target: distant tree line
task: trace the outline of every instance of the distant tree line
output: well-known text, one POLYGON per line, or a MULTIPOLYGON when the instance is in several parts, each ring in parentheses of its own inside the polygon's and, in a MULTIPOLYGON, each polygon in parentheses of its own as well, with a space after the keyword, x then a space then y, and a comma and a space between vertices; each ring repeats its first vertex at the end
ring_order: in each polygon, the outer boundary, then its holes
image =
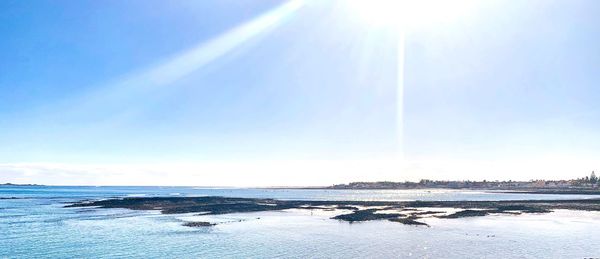
POLYGON ((408 181, 402 182, 383 181, 375 182, 352 182, 348 184, 339 184, 331 186, 328 188, 341 189, 402 189, 425 188, 461 188, 498 189, 541 188, 598 188, 600 185, 600 180, 593 170, 590 176, 569 180, 542 180, 544 179, 525 181, 515 181, 511 180, 505 181, 490 181, 486 180, 480 181, 469 181, 471 180, 461 181, 435 180, 423 179, 417 182, 412 182, 408 181))
POLYGON ((594 171, 593 170, 591 174, 588 178, 588 176, 580 178, 573 180, 575 185, 585 185, 592 184, 592 185, 600 183, 599 182, 599 180, 594 171))

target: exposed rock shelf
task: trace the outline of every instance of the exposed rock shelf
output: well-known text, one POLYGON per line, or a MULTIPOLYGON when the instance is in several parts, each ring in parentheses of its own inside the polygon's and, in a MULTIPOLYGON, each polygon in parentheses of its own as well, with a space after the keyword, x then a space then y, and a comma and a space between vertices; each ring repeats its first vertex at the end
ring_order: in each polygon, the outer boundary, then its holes
MULTIPOLYGON (((484 216, 492 214, 509 214, 516 215, 526 213, 546 213, 558 209, 600 211, 600 199, 566 200, 530 200, 508 201, 419 201, 403 202, 381 201, 309 201, 243 198, 217 197, 136 197, 121 198, 93 201, 83 201, 65 206, 68 207, 82 207, 123 208, 137 210, 159 210, 165 214, 190 213, 202 213, 202 215, 271 211, 291 209, 321 210, 340 210, 340 214, 331 218, 349 222, 357 222, 375 220, 386 220, 411 225, 427 225, 418 219, 435 217, 451 219, 455 218, 484 216)), ((187 225, 195 227, 200 226, 211 226, 209 222, 191 222, 187 225)))

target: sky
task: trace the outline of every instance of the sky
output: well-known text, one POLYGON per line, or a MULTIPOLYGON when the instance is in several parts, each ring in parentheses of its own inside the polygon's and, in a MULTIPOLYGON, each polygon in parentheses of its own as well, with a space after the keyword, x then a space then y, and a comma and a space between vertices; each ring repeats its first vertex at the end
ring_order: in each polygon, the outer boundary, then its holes
POLYGON ((600 2, 591 0, 457 1, 392 2, 382 1, 239 1, 235 0, 203 1, 27 1, 7 0, 0 3, 0 182, 76 185, 298 186, 325 185, 355 181, 440 179, 459 180, 490 180, 569 179, 583 176, 600 168, 600 40, 600 2))

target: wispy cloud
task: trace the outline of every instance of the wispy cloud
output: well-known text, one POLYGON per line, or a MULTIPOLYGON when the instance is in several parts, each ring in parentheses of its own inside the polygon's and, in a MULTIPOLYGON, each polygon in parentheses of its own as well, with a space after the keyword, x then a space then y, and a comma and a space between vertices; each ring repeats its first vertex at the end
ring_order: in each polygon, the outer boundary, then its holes
POLYGON ((196 186, 297 186, 324 185, 357 180, 371 181, 380 180, 399 180, 397 164, 392 157, 388 159, 336 160, 271 160, 221 161, 210 161, 191 163, 118 164, 73 164, 27 163, 0 164, 0 182, 31 183, 57 185, 173 185, 196 186))
POLYGON ((548 154, 540 157, 492 159, 463 159, 447 157, 424 157, 407 159, 405 165, 399 165, 395 156, 383 157, 375 159, 303 160, 264 160, 208 161, 189 163, 102 164, 17 163, 0 164, 0 182, 27 183, 58 185, 158 185, 201 186, 236 186, 241 187, 264 186, 304 186, 325 185, 355 181, 397 181, 427 179, 470 180, 519 180, 542 179, 572 179, 589 173, 598 163, 598 159, 591 157, 583 157, 566 154, 548 154))

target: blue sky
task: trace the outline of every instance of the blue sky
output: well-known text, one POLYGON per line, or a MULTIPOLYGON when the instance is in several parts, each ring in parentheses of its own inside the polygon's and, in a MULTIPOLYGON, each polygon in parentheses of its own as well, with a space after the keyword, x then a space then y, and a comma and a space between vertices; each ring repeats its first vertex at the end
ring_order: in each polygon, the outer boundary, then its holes
POLYGON ((597 1, 456 1, 452 8, 443 8, 435 3, 411 16, 401 38, 397 29, 374 18, 385 15, 382 10, 399 7, 372 8, 382 15, 364 14, 365 3, 355 8, 343 1, 2 1, 0 4, 0 181, 66 184, 316 185, 359 180, 575 178, 596 169, 600 161, 600 4, 597 1), (403 100, 398 99, 398 67, 404 67, 403 100), (402 109, 403 145, 398 145, 398 104, 402 109))

